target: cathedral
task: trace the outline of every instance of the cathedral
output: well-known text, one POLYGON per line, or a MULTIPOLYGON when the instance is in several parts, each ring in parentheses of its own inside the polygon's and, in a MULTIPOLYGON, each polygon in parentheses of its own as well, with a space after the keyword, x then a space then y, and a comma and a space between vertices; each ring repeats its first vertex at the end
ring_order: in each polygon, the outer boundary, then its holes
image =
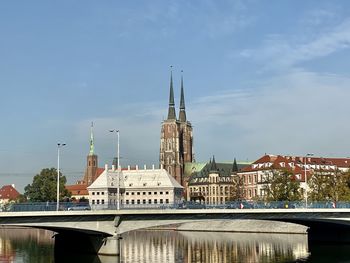
POLYGON ((171 71, 170 82, 170 90, 168 112, 167 119, 163 120, 161 128, 160 151, 160 166, 167 170, 169 174, 173 176, 177 182, 183 186, 187 185, 184 178, 184 173, 185 163, 192 162, 194 161, 193 145, 193 131, 191 123, 187 120, 186 116, 185 105, 183 81, 183 77, 181 75, 181 92, 179 114, 179 118, 177 118, 176 114, 174 98, 174 94, 172 73, 171 71))

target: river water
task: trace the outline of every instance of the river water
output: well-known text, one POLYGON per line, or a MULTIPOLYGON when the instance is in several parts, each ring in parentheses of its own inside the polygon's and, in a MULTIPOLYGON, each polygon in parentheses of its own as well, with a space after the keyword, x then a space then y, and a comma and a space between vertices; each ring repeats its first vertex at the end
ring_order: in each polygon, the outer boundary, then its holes
POLYGON ((199 263, 203 262, 214 263, 245 262, 255 263, 260 262, 310 262, 325 263, 350 262, 350 245, 308 244, 307 235, 297 234, 290 235, 286 234, 221 233, 217 232, 143 231, 136 231, 124 234, 121 245, 121 257, 105 256, 80 255, 54 255, 54 232, 35 229, 5 228, 0 228, 0 262, 31 262, 35 263, 60 262, 91 262, 95 263, 136 262, 155 263, 174 262, 199 263))

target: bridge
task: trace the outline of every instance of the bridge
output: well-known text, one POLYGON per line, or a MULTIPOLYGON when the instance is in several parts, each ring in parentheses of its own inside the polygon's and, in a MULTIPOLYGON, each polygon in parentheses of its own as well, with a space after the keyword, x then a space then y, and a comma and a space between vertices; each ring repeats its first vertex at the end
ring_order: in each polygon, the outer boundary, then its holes
MULTIPOLYGON (((119 254, 120 238, 121 234, 129 231, 146 228, 188 223, 197 223, 195 230, 202 231, 247 231, 247 229, 239 229, 239 225, 234 229, 229 228, 230 223, 242 220, 263 220, 271 228, 280 227, 278 232, 293 233, 294 225, 304 226, 310 240, 324 240, 342 242, 350 242, 350 208, 336 209, 322 208, 324 209, 219 209, 156 209, 148 210, 144 209, 122 210, 71 211, 5 212, 0 212, 0 226, 17 226, 47 229, 56 232, 55 239, 55 250, 67 252, 72 249, 86 253, 108 254, 112 255, 119 254), (285 226, 275 223, 271 226, 271 221, 285 222, 285 226)), ((270 232, 265 229, 259 232, 270 232)), ((252 227, 251 231, 258 231, 252 227)))

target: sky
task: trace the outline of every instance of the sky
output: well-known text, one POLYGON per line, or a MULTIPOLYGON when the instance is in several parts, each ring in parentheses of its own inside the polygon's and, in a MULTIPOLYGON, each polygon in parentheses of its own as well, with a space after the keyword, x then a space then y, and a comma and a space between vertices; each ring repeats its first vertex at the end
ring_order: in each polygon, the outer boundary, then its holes
POLYGON ((324 157, 350 157, 350 124, 348 120, 350 92, 350 1, 280 1, 276 0, 266 1, 251 0, 241 1, 191 0, 108 1, 77 0, 47 1, 0 1, 0 116, 1 122, 0 139, 0 185, 13 184, 22 193, 25 185, 32 183, 33 176, 46 167, 57 167, 57 142, 67 143, 60 151, 60 168, 70 184, 83 177, 89 151, 90 125, 94 122, 95 149, 101 168, 116 155, 116 134, 108 133, 109 129, 120 129, 120 152, 122 165, 158 165, 161 121, 167 116, 169 92, 170 66, 173 66, 173 73, 176 107, 179 108, 181 70, 183 73, 187 116, 194 128, 194 148, 196 162, 208 161, 214 154, 217 161, 231 161, 235 158, 241 161, 253 161, 265 154, 303 155, 310 153, 324 157))

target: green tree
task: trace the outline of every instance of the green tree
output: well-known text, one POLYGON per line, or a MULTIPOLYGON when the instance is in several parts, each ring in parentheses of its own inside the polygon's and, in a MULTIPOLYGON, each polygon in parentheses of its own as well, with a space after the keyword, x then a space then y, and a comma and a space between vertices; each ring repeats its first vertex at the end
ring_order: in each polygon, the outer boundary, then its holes
POLYGON ((25 195, 24 194, 20 194, 16 199, 15 202, 18 203, 22 203, 27 202, 27 199, 25 195))
POLYGON ((243 188, 244 188, 243 177, 238 176, 240 175, 235 174, 233 178, 233 187, 230 187, 230 194, 229 201, 239 201, 244 199, 243 188))
MULTIPOLYGON (((24 195, 26 196, 28 200, 36 202, 56 201, 57 191, 57 170, 54 168, 45 168, 38 174, 34 176, 33 181, 31 185, 29 184, 25 187, 25 191, 24 195)), ((66 181, 66 177, 60 173, 60 200, 66 197, 71 195, 65 187, 66 181)))
POLYGON ((336 202, 341 201, 350 201, 350 190, 349 186, 350 178, 350 173, 348 172, 345 173, 338 170, 333 171, 335 172, 324 171, 320 170, 313 173, 309 181, 310 192, 310 196, 311 200, 316 201, 332 201, 336 202))
POLYGON ((264 184, 262 188, 265 194, 265 201, 298 201, 302 199, 300 191, 300 183, 295 177, 292 172, 284 169, 283 170, 276 169, 267 172, 263 181, 264 184))

